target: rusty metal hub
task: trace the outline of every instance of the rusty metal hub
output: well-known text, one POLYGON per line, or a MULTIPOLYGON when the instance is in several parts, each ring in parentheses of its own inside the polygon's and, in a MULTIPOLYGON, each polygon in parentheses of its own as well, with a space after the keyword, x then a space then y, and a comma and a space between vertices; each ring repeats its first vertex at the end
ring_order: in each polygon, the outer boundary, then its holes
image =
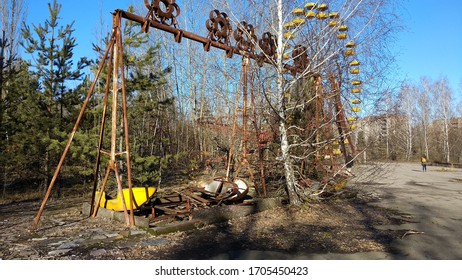
POLYGON ((229 45, 229 37, 232 32, 231 23, 230 25, 228 14, 224 13, 217 10, 212 10, 209 15, 209 19, 206 22, 206 27, 209 32, 208 34, 208 38, 213 41, 218 42, 225 45, 229 45))
POLYGON ((262 51, 258 60, 257 61, 259 65, 260 66, 261 66, 266 58, 267 57, 274 59, 276 55, 277 51, 276 38, 274 35, 269 32, 265 32, 262 36, 262 37, 259 41, 259 45, 262 51))
POLYGON ((248 22, 242 21, 234 32, 234 38, 236 41, 236 48, 242 51, 253 53, 254 53, 255 49, 255 45, 257 42, 257 38, 253 25, 246 23, 248 22))
POLYGON ((175 2, 175 0, 153 0, 150 4, 148 0, 144 0, 145 5, 148 10, 147 20, 156 21, 165 25, 174 26, 178 23, 176 18, 180 15, 180 10, 179 6, 175 2))

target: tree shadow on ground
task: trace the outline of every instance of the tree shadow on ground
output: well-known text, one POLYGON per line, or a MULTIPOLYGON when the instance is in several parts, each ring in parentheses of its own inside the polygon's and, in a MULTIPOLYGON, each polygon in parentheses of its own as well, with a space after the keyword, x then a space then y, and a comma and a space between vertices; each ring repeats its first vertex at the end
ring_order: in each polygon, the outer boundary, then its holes
POLYGON ((166 251, 161 252, 161 259, 175 259, 179 260, 194 259, 200 260, 209 259, 301 259, 313 254, 337 253, 342 254, 375 251, 386 251, 390 242, 396 238, 396 233, 388 231, 380 231, 373 226, 378 224, 399 222, 390 218, 390 213, 365 205, 342 201, 330 201, 303 208, 286 206, 273 210, 266 211, 243 218, 205 227, 201 229, 187 232, 184 237, 166 251))

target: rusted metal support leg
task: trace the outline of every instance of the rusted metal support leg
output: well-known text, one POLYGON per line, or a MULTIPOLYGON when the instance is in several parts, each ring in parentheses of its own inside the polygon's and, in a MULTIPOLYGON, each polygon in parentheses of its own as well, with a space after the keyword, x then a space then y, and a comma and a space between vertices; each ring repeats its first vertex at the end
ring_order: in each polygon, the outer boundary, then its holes
POLYGON ((110 173, 111 168, 108 165, 107 169, 102 185, 98 198, 96 202, 96 205, 92 205, 93 210, 94 208, 93 212, 90 213, 92 217, 96 217, 97 213, 99 209, 99 207, 105 187, 107 183, 108 177, 110 173))
POLYGON ((253 82, 253 74, 250 80, 251 88, 250 95, 251 93, 251 104, 253 111, 253 119, 255 130, 256 139, 258 143, 258 156, 260 168, 260 180, 262 185, 261 188, 263 191, 263 196, 266 197, 266 185, 265 178, 264 157, 264 149, 263 149, 259 140, 261 131, 258 126, 257 119, 256 107, 255 102, 255 98, 253 82))
POLYGON ((237 117, 239 106, 240 95, 238 90, 236 94, 235 109, 233 119, 233 125, 229 151, 227 162, 226 180, 230 180, 230 172, 234 150, 233 148, 234 144, 237 127, 237 117))
MULTIPOLYGON (((108 102, 108 98, 110 90, 110 81, 111 77, 110 73, 112 72, 112 62, 114 53, 114 49, 112 46, 110 53, 109 61, 108 66, 108 74, 106 80, 105 97, 104 97, 102 117, 101 122, 100 129, 100 133, 98 145, 97 158, 95 169, 93 187, 92 196, 90 204, 90 216, 94 212, 95 200, 95 196, 97 188, 98 182, 98 175, 100 166, 101 158, 101 152, 104 136, 104 132, 106 120, 106 115, 108 102)), ((115 38, 114 34, 111 39, 112 43, 115 38)), ((101 198, 99 198, 97 206, 98 205, 101 198)), ((96 216, 96 210, 94 216, 92 217, 96 216)), ((104 184, 102 188, 104 188, 104 184)))
MULTIPOLYGON (((122 103, 123 115, 124 131, 125 143, 126 157, 127 179, 128 183, 129 193, 130 222, 130 226, 135 226, 133 207, 134 200, 132 188, 132 180, 131 167, 130 152, 129 137, 128 122, 127 103, 126 99, 127 93, 126 95, 125 75, 124 70, 123 59, 120 64, 121 77, 122 93, 122 103)), ((120 52, 119 56, 123 58, 123 54, 122 35, 119 29, 118 35, 119 33, 117 42, 119 51, 120 52)), ((121 19, 121 13, 118 14, 119 22, 121 19)))
POLYGON ((50 194, 59 174, 72 142, 75 136, 77 130, 83 117, 85 111, 89 101, 94 91, 96 84, 101 73, 109 52, 113 45, 112 40, 108 45, 93 82, 89 90, 80 112, 65 148, 59 162, 52 179, 46 193, 39 210, 34 220, 33 225, 33 229, 36 229, 50 194))
POLYGON ((121 198, 123 208, 126 224, 128 226, 130 226, 130 222, 129 215, 127 210, 126 203, 121 182, 120 177, 118 170, 117 164, 114 162, 111 164, 117 181, 118 189, 119 194, 121 198))

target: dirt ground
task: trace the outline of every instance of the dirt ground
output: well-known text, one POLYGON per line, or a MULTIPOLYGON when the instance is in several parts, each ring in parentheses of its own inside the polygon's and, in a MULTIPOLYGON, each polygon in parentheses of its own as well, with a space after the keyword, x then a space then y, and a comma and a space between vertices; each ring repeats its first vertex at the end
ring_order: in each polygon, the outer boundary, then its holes
POLYGON ((40 201, 14 202, 0 205, 0 259, 84 259, 132 259, 139 260, 176 259, 302 259, 315 254, 346 254, 370 252, 389 252, 392 241, 403 237, 404 231, 385 229, 405 222, 406 216, 391 210, 370 205, 379 198, 375 193, 363 187, 347 187, 338 197, 326 201, 309 203, 301 207, 285 206, 244 217, 186 232, 178 232, 155 237, 142 229, 134 228, 127 228, 124 224, 99 218, 87 218, 81 214, 82 203, 88 199, 78 198, 68 198, 49 201, 37 231, 31 231, 33 219, 39 207, 40 201), (380 225, 386 228, 379 230, 380 225))

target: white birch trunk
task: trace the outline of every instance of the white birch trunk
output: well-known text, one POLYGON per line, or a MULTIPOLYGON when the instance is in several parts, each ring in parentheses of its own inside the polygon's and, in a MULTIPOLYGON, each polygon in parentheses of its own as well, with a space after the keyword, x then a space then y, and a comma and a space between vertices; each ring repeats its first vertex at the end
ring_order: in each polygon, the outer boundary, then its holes
POLYGON ((292 160, 290 155, 289 146, 288 133, 285 121, 286 117, 286 107, 284 95, 283 59, 282 61, 283 53, 283 21, 282 0, 278 0, 277 5, 278 24, 277 41, 277 89, 279 121, 279 126, 281 141, 281 151, 286 180, 286 186, 290 203, 294 205, 298 205, 301 204, 301 200, 296 191, 296 182, 292 160))
POLYGON ((430 112, 430 93, 431 91, 430 86, 430 82, 427 78, 422 78, 421 83, 422 89, 419 94, 418 103, 420 111, 420 114, 422 129, 424 145, 425 155, 428 161, 430 159, 429 152, 429 134, 430 112))
POLYGON ((446 161, 448 164, 450 161, 450 153, 449 134, 449 118, 446 118, 444 121, 444 146, 443 148, 446 161))
POLYGON ((439 116, 442 122, 443 144, 443 158, 446 162, 450 163, 450 153, 449 132, 450 126, 451 110, 452 94, 451 90, 448 86, 446 79, 442 79, 436 83, 436 98, 437 102, 436 103, 440 105, 439 112, 440 110, 439 116))

